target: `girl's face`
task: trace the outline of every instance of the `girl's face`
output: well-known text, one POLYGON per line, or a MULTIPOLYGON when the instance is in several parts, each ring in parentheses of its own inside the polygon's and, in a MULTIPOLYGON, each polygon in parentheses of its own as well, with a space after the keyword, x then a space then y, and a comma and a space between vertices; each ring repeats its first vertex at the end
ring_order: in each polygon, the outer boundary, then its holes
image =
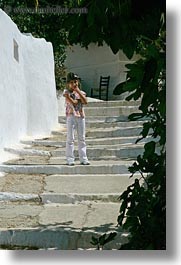
POLYGON ((69 89, 72 91, 77 87, 78 87, 79 82, 77 81, 79 80, 71 80, 68 84, 69 89))

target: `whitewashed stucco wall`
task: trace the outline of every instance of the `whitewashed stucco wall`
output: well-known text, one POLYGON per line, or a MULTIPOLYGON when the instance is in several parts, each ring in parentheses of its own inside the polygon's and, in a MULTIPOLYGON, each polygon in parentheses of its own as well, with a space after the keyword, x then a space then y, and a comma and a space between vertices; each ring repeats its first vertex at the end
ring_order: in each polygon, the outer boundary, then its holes
POLYGON ((24 36, 23 41, 25 49, 23 50, 24 68, 24 73, 26 82, 27 102, 27 134, 30 135, 45 134, 49 134, 52 128, 56 125, 57 121, 58 113, 57 115, 58 108, 57 104, 55 83, 54 72, 54 62, 53 51, 52 46, 50 42, 46 42, 45 39, 38 39, 31 37, 24 36))
POLYGON ((84 89, 90 97, 90 92, 92 87, 98 87, 100 78, 101 75, 106 76, 110 75, 109 97, 112 97, 113 90, 117 84, 124 81, 126 77, 126 70, 125 64, 129 63, 134 62, 137 57, 138 56, 134 56, 131 61, 126 57, 122 51, 118 52, 117 54, 113 54, 110 48, 105 44, 102 46, 98 46, 92 43, 88 47, 88 49, 83 48, 79 45, 75 45, 70 48, 68 46, 66 51, 67 57, 65 64, 68 70, 79 74, 82 79, 82 84, 84 89))
POLYGON ((58 123, 58 111, 54 73, 54 62, 52 45, 43 39, 38 39, 31 36, 27 36, 21 33, 15 24, 6 13, 0 9, 0 34, 1 38, 0 45, 0 151, 4 147, 18 142, 22 138, 28 135, 35 136, 46 135, 50 133, 52 129, 56 127, 58 123), (18 45, 18 50, 19 58, 17 62, 14 56, 14 39, 18 45))

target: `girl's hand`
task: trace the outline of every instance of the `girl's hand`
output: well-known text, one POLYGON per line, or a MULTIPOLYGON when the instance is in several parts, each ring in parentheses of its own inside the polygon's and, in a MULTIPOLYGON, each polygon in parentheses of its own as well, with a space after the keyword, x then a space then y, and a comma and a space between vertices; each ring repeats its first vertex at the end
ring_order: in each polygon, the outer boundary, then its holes
POLYGON ((73 89, 76 93, 77 92, 79 91, 79 87, 78 86, 74 86, 73 89))
POLYGON ((69 94, 67 90, 65 93, 64 91, 64 95, 67 99, 69 96, 69 94))

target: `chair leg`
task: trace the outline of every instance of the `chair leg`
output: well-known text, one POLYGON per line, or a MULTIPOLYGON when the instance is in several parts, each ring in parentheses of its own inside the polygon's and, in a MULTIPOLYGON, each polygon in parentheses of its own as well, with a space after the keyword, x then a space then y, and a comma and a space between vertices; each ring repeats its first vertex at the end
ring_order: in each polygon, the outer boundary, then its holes
POLYGON ((106 90, 106 101, 108 101, 108 87, 106 90))

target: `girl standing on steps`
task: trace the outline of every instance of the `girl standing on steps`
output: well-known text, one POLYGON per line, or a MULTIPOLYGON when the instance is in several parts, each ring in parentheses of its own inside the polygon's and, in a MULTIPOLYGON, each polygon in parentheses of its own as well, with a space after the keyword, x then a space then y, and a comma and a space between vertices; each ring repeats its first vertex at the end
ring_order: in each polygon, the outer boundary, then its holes
POLYGON ((67 80, 66 82, 67 88, 64 90, 63 95, 65 97, 66 107, 67 132, 66 149, 66 154, 67 164, 69 165, 73 165, 75 164, 74 149, 74 135, 75 129, 77 130, 78 140, 78 150, 80 163, 83 165, 88 165, 90 164, 87 157, 86 153, 85 132, 85 115, 83 107, 84 104, 87 104, 87 100, 85 92, 79 89, 79 82, 80 78, 75 74, 70 72, 67 76, 67 80))

